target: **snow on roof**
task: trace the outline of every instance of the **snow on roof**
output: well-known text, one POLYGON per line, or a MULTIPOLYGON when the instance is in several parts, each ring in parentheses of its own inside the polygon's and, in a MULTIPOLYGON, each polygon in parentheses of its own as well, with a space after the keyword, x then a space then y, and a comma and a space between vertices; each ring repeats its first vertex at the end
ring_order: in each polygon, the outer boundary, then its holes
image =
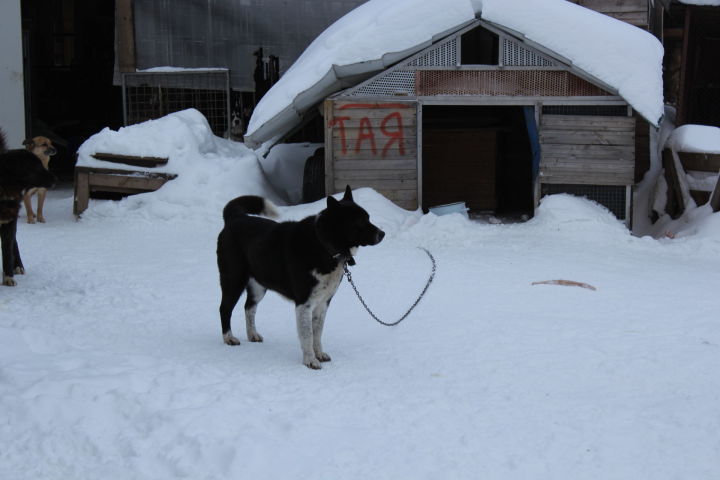
POLYGON ((695 153, 701 153, 720 154, 720 128, 711 126, 687 124, 679 127, 674 130, 666 142, 666 146, 676 151, 695 153))
POLYGON ((457 28, 475 19, 475 13, 469 0, 445 0, 440 10, 435 0, 370 0, 345 15, 321 33, 261 100, 255 109, 248 126, 246 143, 263 143, 280 132, 287 131, 300 121, 303 113, 329 95, 355 83, 343 81, 353 77, 361 79, 384 69, 431 44, 435 36, 450 29, 457 28))
POLYGON ((303 114, 326 97, 363 79, 429 46, 434 39, 439 39, 463 27, 476 18, 480 18, 520 35, 556 53, 580 69, 615 89, 647 120, 657 125, 663 113, 662 80, 662 63, 663 49, 659 41, 649 33, 626 23, 563 0, 445 0, 439 9, 436 0, 370 0, 338 20, 316 38, 285 74, 259 102, 248 125, 247 144, 257 145, 287 131, 300 122, 303 114))
POLYGON ((720 6, 720 0, 679 0, 679 3, 688 4, 688 5, 709 6, 720 6))
POLYGON ((636 110, 647 120, 657 126, 664 112, 663 97, 662 62, 664 50, 659 40, 646 31, 606 15, 563 0, 483 0, 482 19, 523 34, 527 39, 548 49, 571 61, 574 66, 612 87, 636 110))

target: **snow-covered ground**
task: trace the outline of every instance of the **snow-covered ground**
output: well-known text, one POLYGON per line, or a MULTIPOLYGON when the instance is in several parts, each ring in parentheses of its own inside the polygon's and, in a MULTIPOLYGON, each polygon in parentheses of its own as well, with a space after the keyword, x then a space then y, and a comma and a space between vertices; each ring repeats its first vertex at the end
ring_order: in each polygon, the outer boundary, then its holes
MULTIPOLYGON (((168 153, 195 156, 207 169, 188 166, 160 191, 115 202, 94 200, 80 222, 72 217, 72 190, 67 187, 50 191, 45 224, 20 224, 18 238, 27 270, 15 287, 0 287, 0 478, 5 479, 445 479, 717 479, 720 475, 720 336, 717 288, 720 283, 720 214, 709 214, 673 239, 632 236, 608 211, 588 201, 564 195, 546 197, 534 219, 522 224, 501 225, 472 222, 457 214, 439 217, 401 210, 370 189, 355 190, 354 197, 388 235, 380 245, 360 250, 352 275, 371 307, 388 321, 399 317, 415 299, 431 270, 427 256, 415 246, 426 246, 437 259, 437 275, 426 296, 406 322, 390 329, 372 322, 344 281, 330 308, 323 342, 333 361, 317 372, 302 366, 292 305, 270 293, 258 309, 258 327, 266 342, 230 347, 222 343, 218 314, 219 290, 214 254, 223 201, 241 193, 267 193, 251 151, 218 138, 208 143, 203 134, 185 137, 186 145, 168 153), (531 283, 555 278, 585 282, 597 289, 531 283)), ((317 213, 324 203, 281 208, 286 220, 317 213)), ((241 304, 235 314, 236 331, 244 331, 241 304)))

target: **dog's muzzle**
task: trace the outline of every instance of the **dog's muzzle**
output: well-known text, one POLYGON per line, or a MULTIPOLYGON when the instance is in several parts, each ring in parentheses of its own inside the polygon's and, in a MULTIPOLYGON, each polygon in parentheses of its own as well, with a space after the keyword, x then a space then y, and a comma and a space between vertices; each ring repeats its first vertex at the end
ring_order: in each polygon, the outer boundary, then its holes
POLYGON ((54 147, 49 147, 45 150, 44 154, 48 156, 52 156, 56 155, 57 151, 54 147))
POLYGON ((384 237, 386 233, 379 229, 377 229, 377 231, 375 235, 375 240, 372 244, 372 245, 376 245, 380 243, 384 237))

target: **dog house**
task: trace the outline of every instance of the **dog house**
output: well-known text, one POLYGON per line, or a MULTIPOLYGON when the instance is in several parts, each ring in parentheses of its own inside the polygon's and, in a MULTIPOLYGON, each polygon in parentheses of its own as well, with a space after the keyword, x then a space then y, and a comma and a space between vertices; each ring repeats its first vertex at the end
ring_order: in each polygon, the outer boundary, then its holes
POLYGON ((565 192, 587 197, 601 203, 629 224, 631 216, 633 187, 650 165, 650 125, 657 126, 662 116, 662 46, 649 32, 652 7, 643 0, 632 2, 638 9, 636 27, 569 2, 552 0, 522 3, 522 12, 515 1, 486 0, 481 3, 459 0, 448 3, 449 15, 434 15, 439 5, 429 0, 412 3, 413 10, 400 9, 384 10, 384 3, 371 0, 329 28, 311 44, 296 65, 265 96, 253 114, 245 140, 251 147, 284 138, 320 111, 325 132, 324 184, 326 193, 340 192, 345 186, 372 187, 404 208, 414 209, 464 201, 471 212, 531 216, 543 195, 565 192), (401 38, 391 33, 400 30, 408 33, 401 38), (345 38, 342 47, 333 42, 336 38, 345 38))
POLYGON ((324 102, 326 192, 340 191, 346 184, 371 187, 405 208, 415 209, 462 201, 474 212, 531 214, 542 195, 563 192, 586 196, 606 206, 621 219, 630 219, 631 197, 638 163, 647 162, 647 148, 636 148, 636 142, 647 139, 647 122, 635 115, 627 101, 614 89, 592 77, 550 51, 483 20, 476 20, 458 32, 354 87, 331 96, 324 102))

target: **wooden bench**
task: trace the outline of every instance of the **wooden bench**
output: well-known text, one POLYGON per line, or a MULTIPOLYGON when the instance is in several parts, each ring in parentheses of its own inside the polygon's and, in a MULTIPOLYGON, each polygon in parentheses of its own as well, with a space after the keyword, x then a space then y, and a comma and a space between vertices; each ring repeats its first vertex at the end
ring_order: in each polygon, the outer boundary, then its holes
POLYGON ((79 166, 75 166, 74 179, 74 197, 73 212, 77 217, 84 212, 88 207, 90 196, 93 192, 109 192, 125 194, 129 195, 157 190, 168 181, 174 179, 177 175, 169 173, 153 172, 150 169, 167 164, 168 159, 155 157, 137 157, 104 153, 98 153, 92 156, 97 159, 113 163, 120 163, 137 167, 142 167, 142 170, 129 170, 79 166))

